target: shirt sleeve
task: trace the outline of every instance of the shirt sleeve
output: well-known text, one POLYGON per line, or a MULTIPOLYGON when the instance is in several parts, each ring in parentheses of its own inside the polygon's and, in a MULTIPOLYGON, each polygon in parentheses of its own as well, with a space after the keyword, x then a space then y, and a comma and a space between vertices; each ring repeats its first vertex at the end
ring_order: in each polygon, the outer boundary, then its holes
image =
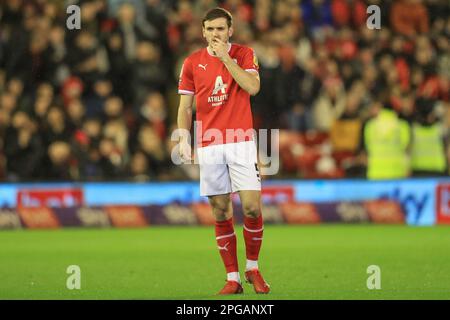
POLYGON ((245 53, 243 59, 243 64, 242 68, 246 71, 250 71, 259 72, 259 66, 258 59, 253 49, 249 48, 248 48, 245 53))
POLYGON ((187 58, 184 62, 180 72, 178 88, 178 92, 179 94, 188 95, 194 95, 195 93, 195 86, 193 78, 193 74, 192 69, 193 71, 191 59, 187 58))

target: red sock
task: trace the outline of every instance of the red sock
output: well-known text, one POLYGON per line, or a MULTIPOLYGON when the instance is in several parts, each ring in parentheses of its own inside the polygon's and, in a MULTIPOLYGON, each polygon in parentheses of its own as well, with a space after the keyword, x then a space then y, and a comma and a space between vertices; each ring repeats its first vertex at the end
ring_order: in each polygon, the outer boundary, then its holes
POLYGON ((220 254, 226 269, 226 273, 234 272, 238 272, 238 265, 236 245, 236 236, 234 230, 233 222, 233 218, 223 221, 216 221, 215 226, 216 239, 220 254))
POLYGON ((244 228, 243 232, 245 241, 246 249, 246 255, 248 260, 258 261, 259 252, 261 247, 263 235, 263 221, 261 213, 257 218, 244 217, 244 228))

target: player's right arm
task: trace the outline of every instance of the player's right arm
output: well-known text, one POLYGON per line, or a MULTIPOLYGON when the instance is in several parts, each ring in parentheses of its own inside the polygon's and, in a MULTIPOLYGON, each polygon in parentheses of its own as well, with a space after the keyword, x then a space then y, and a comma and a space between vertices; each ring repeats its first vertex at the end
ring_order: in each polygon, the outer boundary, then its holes
POLYGON ((188 57, 184 62, 180 74, 178 88, 178 92, 180 95, 180 101, 178 111, 177 121, 180 137, 180 156, 183 161, 190 161, 191 159, 190 132, 192 121, 192 109, 195 92, 195 87, 192 64, 191 60, 188 57))
POLYGON ((180 155, 183 161, 191 161, 191 152, 190 137, 189 133, 191 128, 192 120, 192 108, 194 96, 192 95, 180 95, 180 101, 178 110, 177 123, 180 134, 180 155))

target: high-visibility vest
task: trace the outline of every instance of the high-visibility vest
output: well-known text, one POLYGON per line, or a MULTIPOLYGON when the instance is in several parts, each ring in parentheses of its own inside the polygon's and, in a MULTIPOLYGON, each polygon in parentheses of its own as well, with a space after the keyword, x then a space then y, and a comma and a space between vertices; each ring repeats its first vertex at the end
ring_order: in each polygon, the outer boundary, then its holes
POLYGON ((442 139, 441 128, 438 124, 427 126, 423 126, 418 124, 414 124, 412 130, 412 135, 411 164, 412 170, 436 172, 443 173, 446 168, 446 162, 445 147, 442 139))
POLYGON ((364 137, 366 146, 368 153, 368 158, 367 177, 370 179, 394 179, 407 177, 409 173, 409 160, 406 151, 410 141, 410 135, 409 126, 407 122, 398 118, 397 114, 393 110, 382 109, 378 115, 373 119, 369 120, 364 130, 364 137))

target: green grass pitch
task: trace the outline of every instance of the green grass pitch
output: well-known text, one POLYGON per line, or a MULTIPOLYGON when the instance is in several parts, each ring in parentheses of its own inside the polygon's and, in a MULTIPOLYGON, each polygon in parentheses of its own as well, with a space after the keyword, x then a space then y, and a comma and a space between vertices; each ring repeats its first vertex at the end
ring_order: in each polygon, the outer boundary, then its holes
MULTIPOLYGON (((260 256, 260 268, 266 279, 271 284, 272 292, 268 295, 256 295, 249 284, 244 284, 244 295, 217 297, 213 295, 224 285, 225 274, 215 242, 213 227, 154 227, 139 229, 67 229, 52 231, 34 230, 0 231, 0 299, 156 299, 160 300, 181 299, 408 299, 450 299, 450 231, 447 226, 423 227, 364 225, 271 226, 266 225, 263 245, 260 256), (68 290, 65 282, 69 276, 66 272, 68 265, 78 265, 81 270, 81 290, 68 290), (371 265, 378 265, 381 270, 381 289, 368 290, 366 283, 369 276, 366 268, 371 265)), ((241 276, 245 261, 242 227, 236 228, 241 276)))

